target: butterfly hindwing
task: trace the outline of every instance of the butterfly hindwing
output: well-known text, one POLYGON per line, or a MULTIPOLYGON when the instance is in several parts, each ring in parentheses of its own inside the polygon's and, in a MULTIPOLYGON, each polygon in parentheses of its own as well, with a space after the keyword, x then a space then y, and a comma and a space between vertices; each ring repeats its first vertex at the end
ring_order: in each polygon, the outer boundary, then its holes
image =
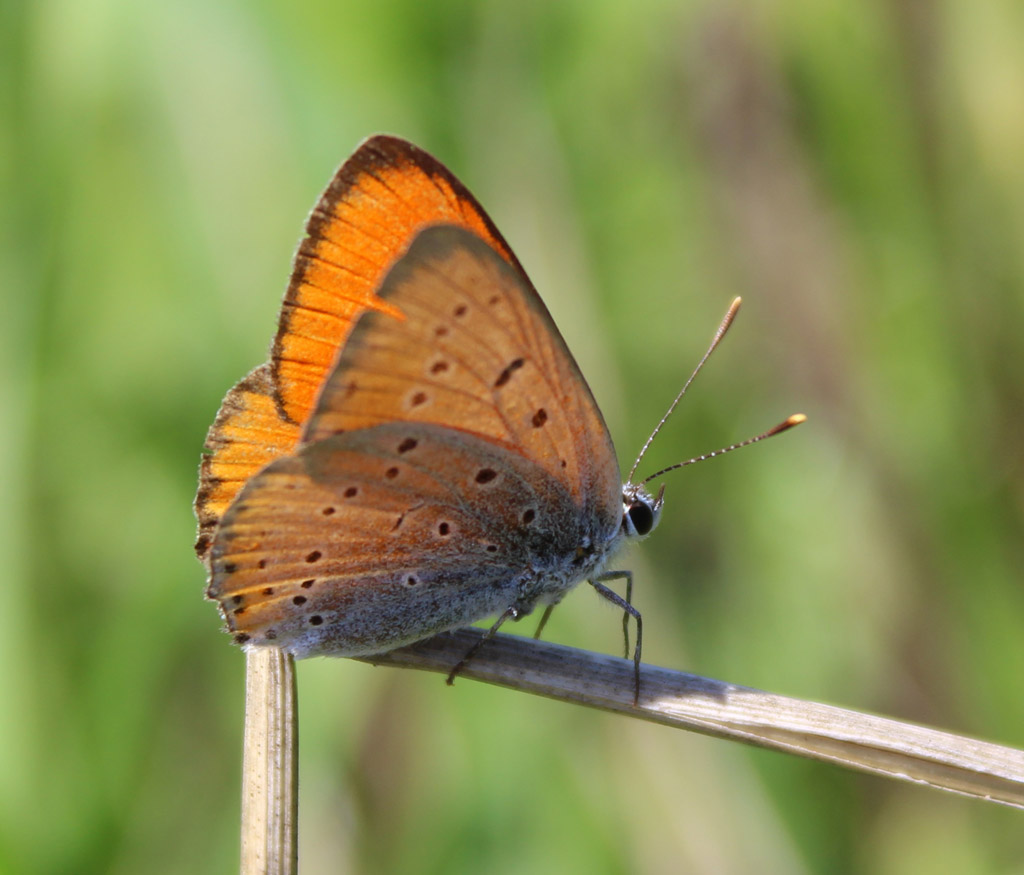
POLYGON ((442 426, 419 423, 391 423, 332 436, 303 446, 297 454, 278 460, 250 481, 221 523, 213 549, 210 596, 218 600, 229 627, 241 641, 273 642, 300 656, 316 654, 355 655, 393 648, 500 612, 515 604, 526 612, 538 601, 555 601, 588 570, 580 546, 608 536, 581 518, 574 500, 562 483, 536 464, 504 446, 442 426))

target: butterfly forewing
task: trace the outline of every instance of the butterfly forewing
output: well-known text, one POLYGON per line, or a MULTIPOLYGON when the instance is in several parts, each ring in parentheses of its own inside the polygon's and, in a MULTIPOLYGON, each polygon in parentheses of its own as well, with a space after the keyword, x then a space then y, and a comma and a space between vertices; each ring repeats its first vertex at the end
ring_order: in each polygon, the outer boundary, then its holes
POLYGON ((205 442, 207 454, 203 458, 200 470, 200 483, 194 504, 200 531, 194 548, 201 559, 206 558, 214 529, 222 516, 247 480, 271 461, 291 451, 299 438, 298 427, 282 421, 274 398, 269 365, 264 364, 255 369, 232 388, 223 401, 205 442))
POLYGON ((220 525, 212 553, 211 597, 219 600, 230 629, 243 641, 273 642, 301 656, 314 654, 357 655, 392 648, 518 606, 527 611, 538 601, 554 601, 583 574, 578 545, 606 540, 611 534, 583 516, 563 483, 515 451, 485 439, 433 424, 390 423, 324 438, 271 465, 249 482, 220 525))
POLYGON ((456 227, 440 226, 423 231, 388 275, 379 292, 380 299, 401 311, 404 319, 381 313, 367 313, 352 333, 322 391, 303 438, 309 442, 387 422, 402 421, 435 423, 494 441, 527 458, 565 486, 583 517, 595 517, 601 530, 616 525, 621 511, 620 482, 610 437, 591 392, 541 300, 525 278, 476 235, 456 227))
POLYGON ((409 142, 393 137, 377 136, 366 140, 337 172, 311 214, 294 265, 269 363, 252 372, 229 392, 208 435, 195 505, 200 531, 195 550, 205 559, 213 530, 244 483, 270 461, 294 450, 319 390, 357 318, 368 309, 385 307, 374 294, 385 271, 405 250, 419 230, 440 221, 466 226, 492 243, 514 269, 521 272, 517 260, 478 202, 441 163, 409 142))
POLYGON ((312 212, 305 237, 296 258, 274 345, 272 367, 284 414, 293 422, 305 423, 320 388, 353 321, 367 309, 380 309, 380 302, 374 293, 385 270, 404 253, 417 231, 430 224, 445 222, 465 226, 489 240, 516 269, 522 271, 505 241, 472 195, 440 162, 407 141, 379 135, 366 141, 342 166, 312 212))

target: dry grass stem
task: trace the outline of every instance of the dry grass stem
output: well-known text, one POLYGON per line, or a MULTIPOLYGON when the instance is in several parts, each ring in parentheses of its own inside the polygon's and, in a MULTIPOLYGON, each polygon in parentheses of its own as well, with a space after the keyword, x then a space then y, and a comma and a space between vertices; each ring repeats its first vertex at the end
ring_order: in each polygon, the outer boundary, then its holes
POLYGON ((242 789, 241 875, 293 875, 297 870, 297 754, 298 735, 294 659, 275 648, 255 648, 247 652, 246 671, 246 697, 242 789))
MULTIPOLYGON (((498 635, 482 649, 460 675, 523 691, 819 760, 1024 809, 1024 751, 892 719, 773 694, 668 669, 644 666, 639 706, 633 707, 633 669, 631 661, 509 635, 498 635)), ((478 629, 465 629, 389 653, 363 659, 373 664, 415 668, 447 673, 483 633, 478 629)))

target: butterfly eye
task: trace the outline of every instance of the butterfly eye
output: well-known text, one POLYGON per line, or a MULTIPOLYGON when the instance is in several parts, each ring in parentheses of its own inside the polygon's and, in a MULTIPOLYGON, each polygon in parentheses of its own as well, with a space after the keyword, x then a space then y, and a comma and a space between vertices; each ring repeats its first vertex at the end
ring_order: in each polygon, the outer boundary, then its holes
POLYGON ((638 536, 644 536, 650 533, 654 527, 655 523, 655 514, 651 507, 645 503, 637 501, 628 508, 627 514, 633 529, 638 536))

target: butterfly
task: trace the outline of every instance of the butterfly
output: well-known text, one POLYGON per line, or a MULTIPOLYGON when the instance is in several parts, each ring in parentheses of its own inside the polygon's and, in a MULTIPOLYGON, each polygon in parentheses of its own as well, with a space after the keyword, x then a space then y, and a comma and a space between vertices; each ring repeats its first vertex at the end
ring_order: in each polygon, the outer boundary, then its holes
MULTIPOLYGON (((608 566, 622 543, 647 536, 660 521, 664 490, 653 496, 642 482, 622 481, 612 441, 598 405, 553 320, 515 256, 472 195, 439 161, 402 139, 380 136, 367 140, 340 169, 315 208, 296 258, 269 363, 251 373, 229 393, 208 436, 196 504, 200 527, 197 551, 210 570, 208 591, 239 645, 275 645, 297 656, 377 654, 494 616, 489 636, 504 622, 545 607, 544 617, 576 585, 585 581, 636 621, 635 672, 638 699, 643 618, 631 602, 632 575, 608 566), (625 598, 606 584, 625 579, 625 598)), ((473 653, 452 670, 449 682, 473 653)))

